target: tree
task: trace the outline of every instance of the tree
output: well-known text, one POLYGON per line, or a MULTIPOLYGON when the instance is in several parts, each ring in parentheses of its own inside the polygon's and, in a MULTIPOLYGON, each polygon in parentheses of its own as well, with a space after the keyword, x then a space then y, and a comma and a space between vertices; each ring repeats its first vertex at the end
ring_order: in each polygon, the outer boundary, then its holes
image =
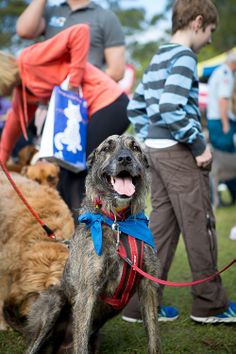
MULTIPOLYGON (((129 56, 133 60, 137 63, 142 66, 145 64, 145 56, 153 55, 159 44, 154 42, 142 44, 137 40, 129 39, 146 31, 151 26, 158 25, 158 21, 165 19, 166 14, 170 13, 174 0, 167 0, 166 8, 163 14, 154 15, 151 19, 147 20, 145 9, 141 7, 139 9, 135 6, 128 8, 124 8, 125 0, 103 0, 102 4, 105 4, 115 12, 119 18, 124 28, 127 39, 129 56)), ((235 0, 214 0, 219 12, 220 22, 217 30, 213 37, 213 41, 212 45, 205 49, 200 53, 199 60, 206 59, 225 51, 228 50, 236 45, 235 35, 236 35, 235 23, 234 23, 236 15, 236 4, 235 0)), ((17 18, 27 5, 27 0, 0 0, 0 48, 9 47, 11 42, 12 37, 15 33, 15 25, 17 18)))
POLYGON ((235 26, 236 10, 236 4, 235 0, 215 0, 216 7, 218 8, 219 14, 220 19, 218 28, 214 36, 213 45, 217 52, 222 52, 228 50, 236 45, 236 30, 235 26))
POLYGON ((0 48, 9 47, 12 37, 15 33, 15 27, 16 21, 21 12, 23 11, 26 5, 26 1, 22 0, 2 0, 0 3, 0 48))
POLYGON ((141 7, 131 7, 125 10, 122 6, 125 0, 106 0, 106 2, 116 14, 119 18, 122 25, 124 29, 126 37, 126 42, 128 61, 135 65, 137 72, 137 79, 139 79, 144 69, 148 64, 151 58, 157 50, 161 42, 161 39, 154 41, 148 41, 144 43, 138 40, 151 27, 156 27, 158 22, 164 18, 164 14, 153 15, 151 19, 147 19, 145 8, 141 7))
MULTIPOLYGON (((232 47, 236 46, 236 30, 235 26, 236 8, 236 4, 235 0, 213 0, 217 8, 219 15, 219 25, 216 31, 213 35, 213 41, 211 45, 207 47, 202 50, 199 56, 199 61, 204 60, 231 49, 232 47)), ((174 0, 167 0, 166 11, 170 11, 174 3, 174 0)))

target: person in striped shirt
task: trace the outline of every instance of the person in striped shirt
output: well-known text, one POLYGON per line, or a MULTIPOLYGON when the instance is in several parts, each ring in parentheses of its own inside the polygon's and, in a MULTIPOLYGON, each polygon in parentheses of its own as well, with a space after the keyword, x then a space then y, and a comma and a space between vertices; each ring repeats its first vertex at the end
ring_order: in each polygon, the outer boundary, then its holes
MULTIPOLYGON (((130 122, 134 125, 138 138, 144 141, 146 151, 150 166, 152 180, 151 185, 151 195, 152 209, 150 217, 150 227, 153 233, 162 265, 161 279, 167 279, 169 269, 175 253, 180 235, 182 232, 193 280, 202 279, 216 272, 217 268, 217 250, 214 215, 211 206, 209 189, 209 174, 212 158, 211 152, 206 143, 202 130, 198 100, 197 52, 203 47, 211 42, 212 33, 216 28, 218 21, 217 9, 211 0, 178 0, 174 3, 172 18, 172 36, 170 42, 161 46, 150 62, 128 106, 128 114, 130 122)), ((236 304, 229 302, 219 276, 210 282, 192 287, 192 300, 191 319, 200 322, 236 322, 236 304)), ((137 295, 135 295, 123 312, 123 319, 134 322, 141 320, 137 295)), ((159 320, 166 321, 176 319, 179 314, 177 309, 162 305, 163 287, 160 294, 159 320)))

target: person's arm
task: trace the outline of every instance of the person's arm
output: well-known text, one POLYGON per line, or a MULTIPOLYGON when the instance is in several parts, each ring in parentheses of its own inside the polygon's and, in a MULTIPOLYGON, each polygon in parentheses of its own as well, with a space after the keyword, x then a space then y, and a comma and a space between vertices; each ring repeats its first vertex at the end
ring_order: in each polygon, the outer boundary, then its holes
POLYGON ((65 42, 66 47, 70 50, 70 71, 69 73, 70 77, 69 83, 70 87, 78 87, 81 83, 87 62, 90 44, 90 30, 89 26, 85 24, 77 25, 67 29, 67 31, 70 32, 69 37, 67 43, 65 42))
POLYGON ((25 10, 19 17, 16 24, 16 31, 18 35, 22 38, 28 39, 32 39, 36 38, 42 34, 44 32, 46 24, 45 25, 45 20, 43 17, 44 10, 46 5, 47 0, 33 0, 30 4, 25 10))
POLYGON ((117 82, 121 80, 123 78, 125 70, 125 47, 123 46, 119 46, 115 47, 105 48, 104 53, 106 64, 106 68, 105 72, 115 81, 117 82))
POLYGON ((0 147, 0 158, 3 163, 7 162, 13 149, 18 138, 20 137, 21 131, 20 121, 17 119, 17 115, 15 113, 13 109, 10 109, 8 113, 6 118, 6 122, 2 133, 0 147))
POLYGON ((124 75, 125 69, 125 43, 124 34, 120 23, 118 18, 112 11, 108 10, 104 10, 103 21, 100 26, 103 28, 104 39, 103 37, 104 53, 105 64, 106 68, 105 71, 113 80, 118 81, 122 79, 124 75))
MULTIPOLYGON (((8 112, 6 119, 6 123, 3 130, 0 143, 0 158, 5 164, 9 158, 14 147, 22 132, 22 124, 21 119, 24 119, 23 105, 21 93, 20 94, 21 90, 18 88, 13 91, 12 108, 8 112)), ((37 107, 35 104, 27 104, 27 109, 29 120, 28 125, 34 117, 35 112, 37 107)))
POLYGON ((229 99, 227 98, 221 97, 219 100, 219 105, 220 115, 222 123, 222 129, 225 134, 230 130, 229 117, 228 119, 229 103, 229 99))
POLYGON ((225 64, 222 67, 218 77, 218 83, 219 83, 217 88, 218 106, 219 112, 222 125, 222 129, 225 135, 230 129, 229 113, 230 111, 230 100, 231 100, 234 88, 234 77, 225 64))
POLYGON ((235 117, 236 115, 236 86, 235 84, 233 91, 233 93, 231 99, 232 111, 235 117))
MULTIPOLYGON (((60 67, 60 63, 64 61, 69 61, 69 71, 65 74, 70 76, 69 83, 70 87, 78 87, 81 83, 86 65, 90 42, 89 38, 90 31, 89 26, 85 24, 72 26, 62 31, 51 38, 28 47, 23 50, 18 58, 18 62, 26 68, 30 72, 37 71, 40 76, 45 75, 46 71, 48 76, 47 83, 49 88, 59 84, 60 74, 54 71, 60 67), (49 74, 52 69, 52 75, 49 74)), ((37 96, 38 94, 41 98, 42 89, 39 84, 36 88, 34 84, 33 92, 37 96)), ((28 82, 28 89, 32 83, 28 82)), ((45 77, 43 77, 43 81, 46 81, 45 77)))
POLYGON ((195 157, 203 154, 206 148, 206 142, 203 134, 199 117, 201 112, 193 106, 192 112, 188 114, 184 108, 188 103, 190 92, 192 88, 196 66, 196 57, 191 52, 182 53, 176 60, 166 80, 164 89, 159 102, 159 107, 161 116, 171 134, 175 140, 188 146, 192 153, 195 157))

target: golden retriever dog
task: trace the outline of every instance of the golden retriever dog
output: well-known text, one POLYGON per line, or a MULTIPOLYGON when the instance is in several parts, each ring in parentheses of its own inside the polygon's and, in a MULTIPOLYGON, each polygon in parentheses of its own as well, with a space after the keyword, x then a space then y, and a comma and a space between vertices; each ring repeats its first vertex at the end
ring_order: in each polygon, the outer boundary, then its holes
MULTIPOLYGON (((26 316, 32 303, 38 295, 41 290, 46 289, 59 281, 68 252, 66 245, 49 238, 41 226, 28 210, 15 191, 5 176, 1 171, 0 176, 0 285, 0 329, 3 330, 8 328, 8 327, 3 315, 3 307, 4 301, 10 302, 12 306, 17 305, 19 313, 19 317, 26 316)), ((44 222, 56 235, 58 240, 66 240, 70 239, 74 232, 74 221, 68 208, 55 189, 40 184, 16 173, 12 173, 13 178, 18 187, 27 200, 30 205, 44 222)))
POLYGON ((13 162, 10 158, 6 165, 6 166, 9 171, 16 172, 20 173, 23 167, 29 165, 30 165, 31 161, 36 153, 38 152, 37 148, 33 145, 27 145, 18 151, 18 160, 17 162, 13 162))
POLYGON ((39 183, 39 184, 48 185, 54 188, 56 188, 59 181, 60 168, 57 164, 49 162, 45 160, 41 161, 38 160, 38 152, 37 148, 33 145, 27 145, 20 150, 18 154, 18 160, 15 164, 11 160, 7 162, 6 166, 9 171, 13 172, 17 172, 39 183))
POLYGON ((60 169, 56 164, 50 162, 44 161, 37 161, 36 163, 32 165, 24 166, 21 171, 21 174, 29 178, 30 179, 35 181, 43 185, 48 185, 54 188, 56 188, 59 181, 59 177, 60 169))

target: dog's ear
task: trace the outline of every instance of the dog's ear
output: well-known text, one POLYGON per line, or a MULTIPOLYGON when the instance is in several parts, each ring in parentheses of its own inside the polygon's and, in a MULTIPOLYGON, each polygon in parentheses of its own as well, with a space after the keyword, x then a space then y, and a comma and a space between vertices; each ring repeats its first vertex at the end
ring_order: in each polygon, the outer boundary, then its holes
POLYGON ((149 163, 147 158, 145 154, 144 155, 144 162, 145 168, 149 168, 149 163))
POLYGON ((21 149, 18 154, 19 160, 22 165, 29 165, 34 155, 38 150, 36 149, 34 145, 27 145, 21 149))
POLYGON ((86 162, 87 170, 89 170, 92 166, 95 160, 96 150, 94 150, 88 157, 86 162))
POLYGON ((59 165, 55 164, 54 165, 56 166, 56 170, 58 174, 60 173, 60 169, 59 165))
POLYGON ((27 175, 28 167, 29 166, 23 166, 21 170, 21 175, 26 176, 27 175))

